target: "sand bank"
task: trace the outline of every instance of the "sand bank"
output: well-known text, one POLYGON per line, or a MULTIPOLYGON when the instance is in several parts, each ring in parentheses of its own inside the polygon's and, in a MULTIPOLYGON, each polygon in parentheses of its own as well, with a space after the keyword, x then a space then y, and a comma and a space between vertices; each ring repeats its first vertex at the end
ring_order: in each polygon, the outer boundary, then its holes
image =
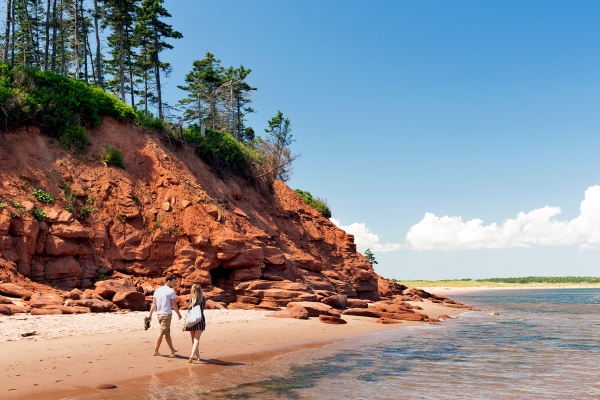
MULTIPOLYGON (((191 349, 189 333, 181 331, 180 321, 174 321, 172 332, 174 346, 180 350, 179 357, 153 357, 152 353, 158 325, 155 319, 149 331, 144 331, 142 320, 147 313, 125 313, 34 316, 24 314, 0 318, 0 370, 3 375, 0 398, 27 398, 50 399, 89 392, 101 384, 113 384, 189 368, 187 358, 191 349), (24 338, 20 334, 34 331, 36 335, 24 338)), ((215 366, 241 366, 255 359, 275 355, 299 346, 309 346, 348 337, 421 324, 417 322, 405 322, 395 325, 376 324, 374 318, 343 316, 349 323, 345 325, 330 325, 322 323, 316 318, 305 320, 270 318, 264 316, 269 312, 236 310, 206 310, 207 328, 201 339, 201 356, 204 361, 193 366, 196 371, 209 373, 215 370, 215 366)), ((434 318, 442 314, 457 315, 465 310, 444 307, 427 301, 418 304, 424 308, 423 312, 434 318)), ((162 352, 167 353, 168 348, 163 343, 162 352)))
POLYGON ((508 284, 504 286, 478 286, 462 287, 440 286, 417 286, 418 289, 421 289, 433 294, 445 296, 455 294, 476 292, 479 291, 493 291, 516 290, 527 290, 560 289, 583 289, 600 288, 598 285, 569 285, 549 284, 515 285, 510 285, 508 284))

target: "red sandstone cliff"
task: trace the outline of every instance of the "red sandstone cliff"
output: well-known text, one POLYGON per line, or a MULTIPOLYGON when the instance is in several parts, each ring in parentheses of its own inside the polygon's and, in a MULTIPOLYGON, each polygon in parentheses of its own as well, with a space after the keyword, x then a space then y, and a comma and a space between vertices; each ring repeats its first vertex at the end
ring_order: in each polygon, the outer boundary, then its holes
MULTIPOLYGON (((401 294, 403 288, 379 277, 361 254, 357 254, 353 236, 345 233, 301 200, 297 194, 282 182, 275 182, 273 194, 262 191, 235 177, 225 181, 218 179, 190 148, 167 149, 155 136, 142 131, 137 127, 107 118, 100 128, 87 132, 92 141, 87 155, 80 157, 65 151, 40 133, 36 127, 30 127, 0 136, 0 201, 7 205, 0 214, 0 281, 17 283, 30 289, 43 290, 41 284, 54 286, 64 290, 92 288, 101 275, 114 278, 97 284, 96 293, 124 278, 129 290, 151 293, 151 287, 162 284, 164 275, 172 273, 181 277, 180 295, 188 293, 192 284, 201 283, 209 299, 242 308, 282 306, 291 301, 317 301, 339 294, 352 298, 376 300, 383 296, 401 294), (105 167, 99 155, 103 145, 117 146, 125 155, 126 168, 105 167), (74 209, 92 205, 95 209, 85 218, 65 210, 68 200, 64 192, 65 187, 69 188, 74 209), (41 203, 31 194, 34 186, 55 195, 55 204, 41 203), (32 209, 44 209, 48 217, 39 223, 31 215, 32 209), (22 214, 10 204, 11 199, 23 203, 22 214)), ((109 291, 102 296, 111 299, 118 290, 109 291)))

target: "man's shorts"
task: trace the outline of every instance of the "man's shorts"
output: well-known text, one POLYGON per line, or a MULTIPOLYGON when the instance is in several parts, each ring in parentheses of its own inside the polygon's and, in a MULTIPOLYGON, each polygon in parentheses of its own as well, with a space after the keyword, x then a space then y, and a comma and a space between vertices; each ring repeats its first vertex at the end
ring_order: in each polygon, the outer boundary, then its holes
POLYGON ((170 334, 170 329, 172 317, 172 314, 158 314, 158 320, 160 324, 160 329, 162 334, 170 334))

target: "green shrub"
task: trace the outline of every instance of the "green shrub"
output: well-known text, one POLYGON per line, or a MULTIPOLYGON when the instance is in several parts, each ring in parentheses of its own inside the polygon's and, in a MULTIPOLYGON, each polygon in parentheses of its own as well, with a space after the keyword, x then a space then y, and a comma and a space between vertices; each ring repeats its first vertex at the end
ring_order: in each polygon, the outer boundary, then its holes
POLYGON ((85 218, 94 211, 93 200, 93 198, 86 198, 84 205, 81 206, 78 213, 81 218, 85 218))
POLYGON ((183 132, 184 136, 184 140, 189 143, 193 143, 196 144, 201 143, 203 139, 201 135, 201 131, 199 125, 197 124, 193 124, 183 129, 183 132))
POLYGON ((301 190, 297 188, 295 191, 306 203, 314 208, 319 212, 326 218, 331 218, 332 214, 330 209, 326 201, 322 199, 318 198, 315 199, 310 192, 301 190))
POLYGON ((234 137, 228 133, 218 131, 206 128, 205 137, 201 137, 200 130, 197 124, 184 128, 184 141, 196 144, 196 152, 212 169, 220 178, 225 178, 234 173, 240 174, 249 178, 253 177, 251 165, 254 162, 259 164, 262 163, 261 155, 253 148, 254 142, 246 144, 236 141, 234 137))
POLYGON ((40 221, 48 217, 44 209, 34 209, 32 213, 36 220, 40 221))
POLYGON ((5 208, 6 204, 2 202, 0 202, 0 212, 5 208))
POLYGON ((157 216, 154 222, 153 223, 153 231, 154 231, 159 228, 161 224, 163 219, 164 219, 165 214, 161 215, 163 216, 157 216))
POLYGON ((70 186, 68 183, 64 182, 62 188, 65 199, 67 203, 65 207, 66 210, 72 213, 76 212, 75 211, 75 207, 77 204, 77 199, 75 195, 71 192, 70 186))
POLYGON ((109 165, 113 165, 120 168, 124 169, 125 167, 124 156, 122 152, 116 148, 109 146, 105 146, 102 151, 101 155, 103 160, 105 164, 109 165))
POLYGON ((49 71, 41 71, 35 68, 14 66, 8 63, 0 63, 0 128, 13 129, 25 124, 37 124, 47 135, 58 138, 61 146, 78 151, 85 151, 89 142, 85 133, 85 124, 88 123, 92 126, 100 126, 102 116, 110 115, 120 120, 136 117, 133 108, 119 101, 115 96, 82 81, 78 81, 49 71))
POLYGON ((144 111, 138 111, 134 121, 140 127, 150 131, 169 131, 172 124, 166 121, 154 117, 152 113, 144 111))
POLYGON ((55 200, 54 196, 49 193, 44 191, 45 190, 33 188, 32 194, 41 202, 44 203, 53 203, 55 200))
POLYGON ((82 154, 86 152, 87 148, 91 143, 88 137, 87 138, 85 127, 76 125, 71 125, 66 127, 62 133, 59 138, 59 142, 61 146, 66 150, 71 150, 77 153, 82 154))
POLYGON ((94 207, 92 205, 86 204, 80 208, 79 213, 80 217, 85 218, 94 211, 94 207))
POLYGON ((25 214, 26 211, 23 205, 20 201, 12 200, 11 199, 10 203, 17 211, 20 215, 25 214))

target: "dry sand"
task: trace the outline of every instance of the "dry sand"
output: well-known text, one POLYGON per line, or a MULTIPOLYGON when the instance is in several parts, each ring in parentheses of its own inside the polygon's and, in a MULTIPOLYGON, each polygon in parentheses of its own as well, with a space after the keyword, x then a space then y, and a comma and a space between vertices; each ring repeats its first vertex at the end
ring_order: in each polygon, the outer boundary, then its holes
MULTIPOLYGON (((147 313, 130 312, 126 313, 32 316, 24 314, 0 318, 0 370, 3 375, 0 398, 25 398, 50 399, 89 392, 101 384, 117 384, 135 379, 189 368, 187 361, 191 348, 189 332, 181 332, 181 322, 174 316, 172 335, 175 347, 180 350, 178 357, 152 357, 154 342, 158 332, 156 318, 148 331, 143 331, 143 318, 147 313), (34 331, 36 335, 22 339, 21 334, 34 331)), ((196 373, 209 373, 215 370, 214 366, 241 365, 298 348, 363 334, 421 324, 416 321, 393 325, 376 324, 373 318, 343 316, 349 323, 345 325, 331 325, 322 323, 316 318, 305 320, 270 318, 264 316, 269 312, 236 310, 206 310, 207 329, 201 337, 201 355, 203 362, 194 365, 196 373)), ((434 318, 440 315, 457 315, 465 310, 445 307, 427 301, 418 304, 424 308, 423 312, 434 318)), ((161 351, 166 355, 169 349, 163 341, 161 351)))

